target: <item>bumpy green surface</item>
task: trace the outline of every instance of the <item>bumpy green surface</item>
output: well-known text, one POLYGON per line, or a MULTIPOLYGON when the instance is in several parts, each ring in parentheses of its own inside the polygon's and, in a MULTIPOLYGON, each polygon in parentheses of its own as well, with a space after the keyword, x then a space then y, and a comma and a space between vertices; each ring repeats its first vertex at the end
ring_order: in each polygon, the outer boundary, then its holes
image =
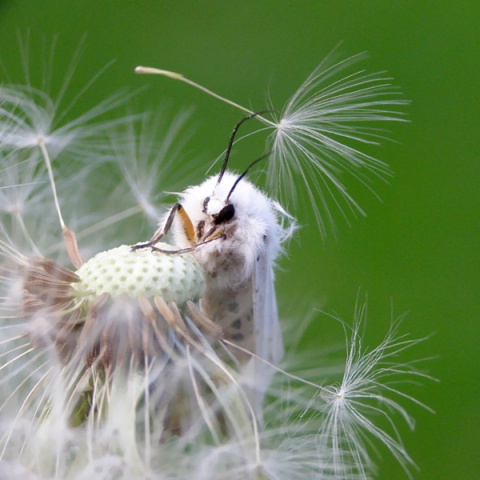
MULTIPOLYGON (((177 254, 171 255, 159 252, 153 252, 148 248, 132 251, 130 246, 125 245, 99 253, 79 268, 77 272, 82 281, 73 286, 79 292, 91 292, 93 296, 98 296, 104 293, 108 293, 114 297, 125 293, 133 298, 141 295, 148 297, 161 296, 167 301, 173 301, 180 305, 189 299, 198 300, 205 292, 205 278, 202 268, 191 254, 177 254)), ((167 250, 174 250, 171 245, 159 243, 158 247, 167 250)))

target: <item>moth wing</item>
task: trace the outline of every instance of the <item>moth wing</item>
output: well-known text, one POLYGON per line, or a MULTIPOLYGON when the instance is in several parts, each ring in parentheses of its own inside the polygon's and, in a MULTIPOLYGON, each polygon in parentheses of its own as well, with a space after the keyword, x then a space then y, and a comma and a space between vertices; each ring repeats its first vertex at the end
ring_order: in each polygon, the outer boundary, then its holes
POLYGON ((278 314, 274 282, 274 277, 273 262, 265 252, 264 254, 257 257, 255 267, 253 279, 253 313, 255 337, 255 353, 260 357, 276 365, 284 355, 283 344, 278 314))
POLYGON ((254 332, 254 342, 256 358, 252 358, 249 366, 253 375, 254 386, 251 398, 259 423, 263 424, 262 406, 265 395, 274 374, 274 369, 266 363, 277 364, 283 356, 283 344, 278 315, 274 285, 273 263, 266 253, 257 256, 254 273, 252 289, 254 332))

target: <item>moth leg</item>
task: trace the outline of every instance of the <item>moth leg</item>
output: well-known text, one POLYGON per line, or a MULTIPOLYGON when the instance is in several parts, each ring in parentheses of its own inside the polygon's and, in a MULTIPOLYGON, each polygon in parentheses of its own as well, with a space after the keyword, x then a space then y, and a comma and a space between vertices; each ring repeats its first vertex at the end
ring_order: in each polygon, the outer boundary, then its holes
POLYGON ((188 215, 180 203, 176 203, 172 208, 164 225, 157 230, 149 241, 145 243, 136 245, 131 247, 132 251, 144 248, 151 248, 155 250, 159 250, 154 247, 170 230, 176 215, 178 215, 182 221, 188 240, 195 244, 196 242, 195 234, 193 225, 188 215))
POLYGON ((166 250, 152 246, 151 247, 152 251, 154 251, 172 255, 177 254, 189 253, 195 251, 196 248, 204 245, 216 240, 221 239, 225 239, 226 235, 222 233, 219 233, 213 237, 203 242, 195 244, 194 246, 186 248, 175 250, 166 250))

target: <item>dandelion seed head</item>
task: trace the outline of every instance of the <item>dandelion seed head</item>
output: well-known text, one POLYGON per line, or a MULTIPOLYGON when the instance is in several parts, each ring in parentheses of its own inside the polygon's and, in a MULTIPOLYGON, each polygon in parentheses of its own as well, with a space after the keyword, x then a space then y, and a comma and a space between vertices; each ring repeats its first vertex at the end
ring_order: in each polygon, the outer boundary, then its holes
MULTIPOLYGON (((397 363, 396 355, 415 343, 391 330, 378 348, 363 349, 359 327, 366 314, 360 307, 352 329, 346 328, 348 343, 344 368, 327 368, 327 358, 315 356, 315 364, 305 372, 291 373, 273 358, 264 359, 224 334, 222 323, 205 309, 205 272, 192 255, 132 249, 128 244, 102 251, 84 263, 73 261, 75 271, 40 253, 37 242, 51 243, 52 222, 43 219, 58 180, 58 217, 77 217, 79 224, 92 218, 80 210, 89 202, 98 204, 74 186, 94 172, 103 187, 106 179, 90 166, 108 159, 121 173, 115 198, 125 198, 128 187, 136 205, 117 214, 109 203, 99 210, 107 217, 79 234, 78 239, 140 211, 158 220, 158 203, 164 198, 156 181, 177 172, 181 118, 175 117, 159 149, 146 118, 133 115, 114 121, 101 121, 103 111, 119 104, 114 100, 101 104, 71 122, 59 109, 60 102, 46 91, 12 85, 0 88, 0 167, 3 174, 0 193, 7 201, 0 204, 0 289, 0 480, 5 471, 8 478, 86 480, 195 478, 209 480, 292 480, 309 479, 366 480, 376 472, 370 443, 383 443, 407 470, 413 463, 401 442, 394 421, 399 414, 412 427, 412 421, 400 400, 416 400, 401 394, 398 381, 416 374, 411 365, 397 363), (41 156, 47 165, 51 189, 46 189, 47 177, 41 156), (388 423, 384 430, 376 423, 379 417, 388 423), (342 373, 331 382, 332 371, 342 373), (72 157, 83 162, 64 162, 72 157)), ((377 121, 396 120, 395 107, 403 102, 389 99, 390 86, 362 71, 334 80, 352 60, 319 67, 296 93, 277 122, 266 121, 268 126, 275 128, 269 177, 282 189, 296 188, 295 176, 306 183, 309 200, 338 195, 353 206, 340 172, 347 171, 368 184, 370 172, 382 176, 388 169, 350 144, 375 143, 381 132, 371 128, 377 121)), ((232 190, 239 177, 226 171, 221 183, 216 176, 206 180, 211 201, 193 187, 187 190, 192 205, 179 196, 193 218, 203 207, 217 214, 228 198, 243 195, 247 200, 237 209, 245 228, 246 256, 255 261, 253 242, 264 243, 265 228, 247 223, 258 204, 255 187, 244 179, 232 190), (251 230, 260 232, 256 241, 251 230)), ((294 222, 279 203, 269 200, 269 214, 275 227, 269 253, 274 259, 295 230, 294 222)), ((221 242, 212 241, 196 251, 219 253, 221 242)), ((104 235, 92 235, 96 253, 104 247, 97 240, 104 235)), ((331 219, 318 213, 325 228, 331 219)), ((163 250, 182 247, 156 244, 163 250)), ((125 222, 132 234, 137 230, 125 222)))
MULTIPOLYGON (((145 249, 132 251, 130 246, 124 245, 114 249, 99 253, 83 265, 76 272, 81 281, 73 284, 73 288, 81 295, 91 295, 94 299, 105 293, 115 297, 125 294, 134 299, 141 295, 151 298, 159 294, 167 302, 173 301, 181 306, 188 300, 197 301, 205 293, 205 276, 201 267, 191 254, 177 255, 170 255, 145 249)), ((158 244, 158 248, 173 251, 175 247, 163 243, 158 244)))
POLYGON ((291 120, 287 118, 283 117, 285 118, 281 118, 276 127, 278 132, 279 131, 286 129, 291 128, 292 124, 291 120))
MULTIPOLYGON (((139 296, 126 302, 121 294, 106 301, 101 293, 95 301, 88 300, 90 312, 75 316, 64 306, 57 312, 36 307, 34 313, 43 312, 43 317, 25 315, 26 321, 51 334, 36 342, 31 330, 23 330, 38 350, 56 351, 59 359, 52 379, 34 403, 38 418, 24 411, 24 434, 19 419, 2 426, 2 431, 15 431, 9 438, 8 459, 21 447, 25 455, 41 460, 43 467, 33 471, 51 474, 52 465, 67 478, 109 478, 120 464, 129 479, 149 474, 156 478, 169 478, 174 474, 181 478, 222 479, 228 474, 231 479, 299 480, 304 478, 364 480, 372 476, 375 468, 367 437, 379 440, 405 465, 412 463, 395 432, 391 434, 376 426, 375 417, 381 415, 393 423, 393 413, 406 413, 394 397, 399 385, 389 385, 388 378, 398 382, 403 366, 390 362, 400 350, 414 344, 406 343, 392 330, 378 347, 371 350, 363 349, 359 329, 362 311, 352 331, 343 377, 340 383, 317 385, 294 376, 296 385, 271 386, 269 392, 276 400, 264 413, 269 422, 260 430, 248 405, 248 391, 255 388, 249 373, 226 361, 218 349, 222 336, 202 335, 191 311, 183 308, 174 323, 164 322, 167 315, 178 316, 170 303, 170 314, 153 300, 146 304, 139 296), (59 335, 68 325, 76 327, 69 330, 70 342, 59 335), (86 451, 95 452, 87 463, 78 461, 86 451), (156 340, 141 346, 141 342, 151 337, 156 340), (154 321, 156 330, 147 326, 154 321)), ((36 270, 26 277, 31 283, 43 271, 52 273, 47 306, 59 305, 57 295, 66 287, 76 302, 83 297, 72 286, 80 282, 81 269, 68 273, 56 264, 37 260, 36 270)), ((101 270, 104 262, 115 269, 109 259, 112 252, 105 252, 103 260, 91 263, 101 270)), ((278 368, 277 382, 289 382, 289 374, 278 368)), ((405 367, 404 374, 413 373, 405 367)))

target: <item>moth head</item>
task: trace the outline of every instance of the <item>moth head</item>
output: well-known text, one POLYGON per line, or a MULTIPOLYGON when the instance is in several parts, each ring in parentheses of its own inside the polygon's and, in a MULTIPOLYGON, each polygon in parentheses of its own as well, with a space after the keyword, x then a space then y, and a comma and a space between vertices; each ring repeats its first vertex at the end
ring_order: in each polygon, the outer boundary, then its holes
POLYGON ((258 162, 267 157, 269 153, 260 157, 251 163, 242 174, 235 174, 227 170, 229 158, 237 131, 244 122, 263 112, 259 112, 243 118, 235 127, 231 135, 220 171, 216 177, 211 177, 198 187, 194 187, 186 191, 182 196, 182 204, 189 213, 195 230, 197 243, 209 242, 216 238, 225 240, 235 235, 239 226, 246 224, 252 208, 250 204, 252 187, 249 182, 244 179, 250 169, 258 162))
MULTIPOLYGON (((227 225, 235 219, 235 206, 228 196, 217 196, 216 192, 221 194, 222 188, 215 188, 214 194, 204 198, 202 211, 212 225, 217 226, 227 225)), ((226 178, 230 177, 229 173, 226 178)))
MULTIPOLYGON (((269 156, 270 152, 263 155, 251 163, 243 173, 237 177, 235 179, 228 193, 224 199, 218 198, 216 194, 223 190, 223 185, 218 181, 213 192, 212 196, 207 196, 203 202, 203 213, 209 215, 215 225, 229 224, 235 217, 236 211, 234 203, 231 198, 236 189, 241 189, 241 182, 249 171, 255 164, 269 156)), ((224 170, 221 173, 222 178, 226 175, 224 170)))

